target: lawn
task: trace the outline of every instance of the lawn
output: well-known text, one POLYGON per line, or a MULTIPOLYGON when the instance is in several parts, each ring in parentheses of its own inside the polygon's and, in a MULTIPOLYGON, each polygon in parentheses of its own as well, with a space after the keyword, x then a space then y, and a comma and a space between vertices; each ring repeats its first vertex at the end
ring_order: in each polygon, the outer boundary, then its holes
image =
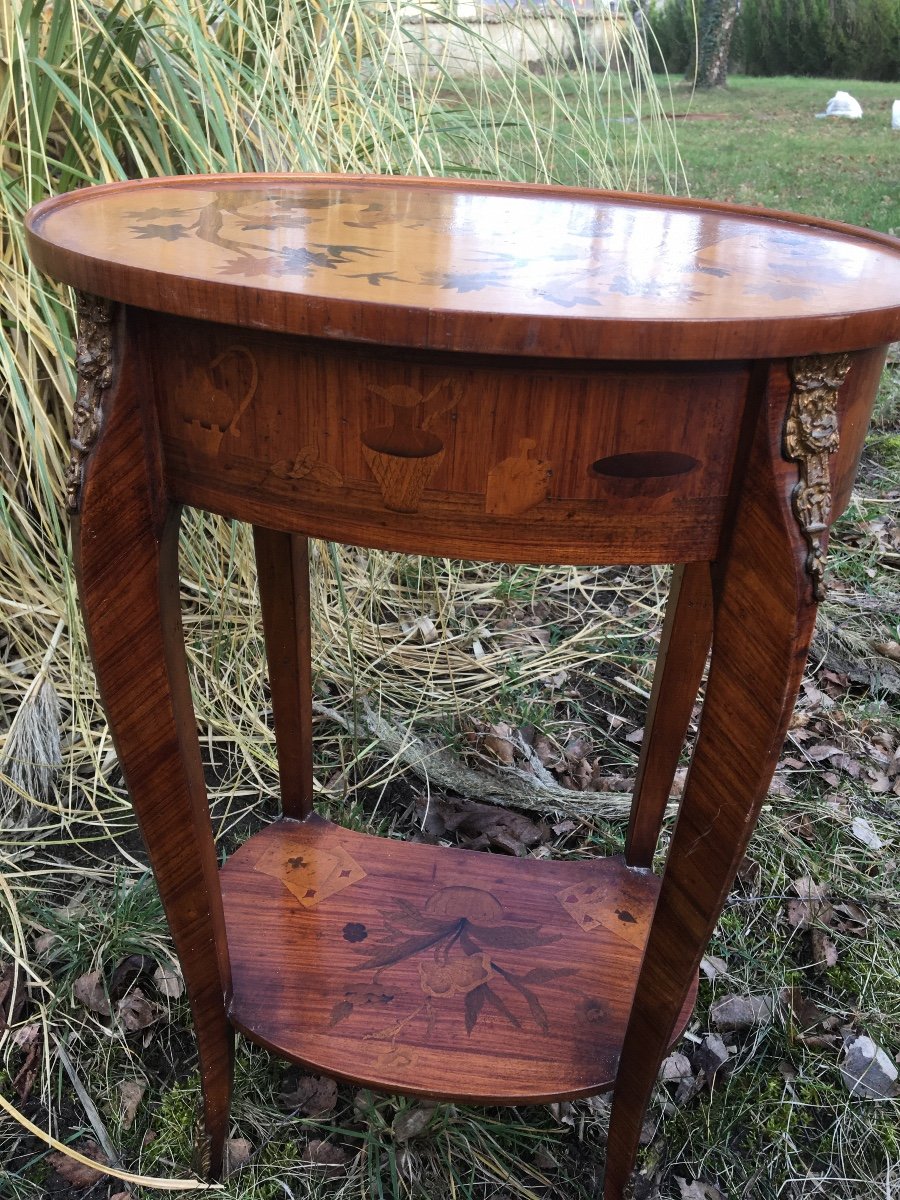
MULTIPOLYGON (((808 213, 883 230, 900 232, 900 131, 891 130, 891 104, 898 96, 897 84, 793 78, 762 79, 732 76, 728 88, 697 92, 684 82, 673 82, 669 110, 677 120, 677 138, 692 196, 808 213), (838 88, 848 91, 862 104, 862 119, 815 118, 838 88)), ((651 172, 650 190, 662 190, 663 178, 651 172)))
MULTIPOLYGON (((900 925, 896 884, 900 806, 900 522, 900 369, 886 376, 858 484, 829 553, 830 588, 794 721, 758 831, 704 962, 697 1011, 650 1111, 636 1195, 644 1200, 896 1200, 900 1166, 899 1101, 851 1096, 840 1071, 846 1041, 865 1033, 894 1060, 900 1050, 900 925), (719 1005, 731 996, 747 1002, 743 1025, 731 1029, 719 1005)), ((400 760, 406 737, 440 730, 446 743, 489 780, 492 737, 542 736, 556 778, 596 788, 597 817, 553 811, 513 815, 492 848, 528 843, 530 853, 575 857, 621 849, 623 802, 633 777, 665 596, 664 569, 495 569, 322 546, 314 551, 317 806, 330 817, 388 837, 430 836, 464 847, 493 839, 464 824, 451 797, 400 760), (366 697, 378 697, 381 725, 358 721, 366 697)), ((128 1169, 167 1179, 188 1175, 198 1086, 190 1019, 154 886, 85 664, 76 647, 54 678, 64 702, 65 766, 56 798, 2 834, 0 1008, 23 1033, 5 1045, 0 1088, 37 1124, 95 1158, 114 1153, 128 1169), (31 971, 31 991, 11 990, 13 952, 31 971)), ((593 1200, 602 1168, 607 1108, 604 1098, 549 1107, 491 1110, 419 1103, 316 1080, 240 1040, 233 1121, 233 1171, 220 1195, 233 1200, 593 1200)), ((861 122, 815 120, 837 84, 820 80, 735 79, 727 91, 701 94, 676 83, 669 102, 692 195, 763 204, 889 229, 900 227, 900 134, 888 126, 894 85, 846 83, 866 111, 861 122)), ((189 514, 183 552, 185 623, 216 835, 223 856, 278 809, 251 541, 245 530, 189 514)), ((86 1177, 79 1186, 39 1140, 9 1121, 0 1125, 1 1200, 121 1196, 125 1186, 86 1177)), ((31 672, 59 615, 36 586, 37 567, 13 602, 28 610, 31 672)), ((6 695, 20 695, 22 623, 4 648, 6 695)), ((631 121, 597 107, 598 138, 621 144, 631 121)), ((651 163, 632 178, 620 154, 625 180, 660 191, 672 174, 651 163)), ((579 170, 562 155, 555 174, 572 183, 579 170)), ((147 1199, 158 1192, 131 1186, 126 1194, 147 1199)))

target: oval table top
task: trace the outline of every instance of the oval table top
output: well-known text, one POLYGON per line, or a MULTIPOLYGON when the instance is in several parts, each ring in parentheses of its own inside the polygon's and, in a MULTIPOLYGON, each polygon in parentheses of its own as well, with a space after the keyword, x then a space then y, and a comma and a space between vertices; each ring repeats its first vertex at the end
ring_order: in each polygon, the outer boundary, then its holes
POLYGON ((876 346, 900 337, 900 239, 834 223, 706 202, 551 187, 443 180, 315 175, 218 175, 154 179, 104 185, 48 199, 30 211, 27 221, 30 254, 39 269, 84 291, 133 305, 200 319, 304 335, 425 349, 564 358, 663 359, 765 358, 876 346))

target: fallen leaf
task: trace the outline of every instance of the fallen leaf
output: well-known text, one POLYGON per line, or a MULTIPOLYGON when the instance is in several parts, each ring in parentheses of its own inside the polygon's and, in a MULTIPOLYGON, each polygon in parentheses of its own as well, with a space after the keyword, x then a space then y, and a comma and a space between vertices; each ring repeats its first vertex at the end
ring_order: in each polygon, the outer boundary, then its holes
POLYGON ((429 1123, 434 1113, 434 1104, 419 1103, 404 1109, 397 1113, 392 1122, 391 1128, 394 1139, 398 1142, 405 1142, 419 1136, 425 1129, 429 1123))
POLYGON ((120 1117, 121 1127, 126 1130, 130 1129, 133 1123, 139 1106, 146 1090, 146 1084, 137 1080, 127 1080, 119 1084, 120 1117))
POLYGON ((851 824, 851 833, 855 839, 868 848, 876 850, 883 848, 883 843, 868 820, 863 817, 855 817, 851 824))
POLYGON ((891 1098, 897 1094, 898 1069, 883 1050, 869 1036, 861 1035, 847 1043, 846 1056, 841 1068, 842 1077, 851 1094, 876 1099, 891 1098))
POLYGON ((843 751, 841 747, 831 744, 816 744, 805 749, 805 753, 807 758, 814 762, 822 761, 829 758, 842 755, 843 751))
MULTIPOLYGON (((859 905, 851 901, 842 901, 834 904, 831 925, 837 931, 859 937, 865 936, 869 922, 867 915, 859 905)), ((889 876, 890 872, 885 873, 889 876)))
POLYGON ((471 849, 495 849, 522 857, 529 848, 539 845, 550 838, 550 830, 546 825, 499 806, 483 804, 466 799, 434 798, 426 805, 425 797, 418 797, 417 804, 424 815, 424 831, 437 838, 456 833, 465 847, 471 849))
POLYGON ((178 998, 184 993, 184 983, 180 972, 172 968, 159 965, 153 973, 153 981, 158 991, 163 995, 169 998, 178 998))
POLYGON ((34 949, 36 954, 40 957, 46 956, 54 945, 62 940, 59 935, 52 933, 45 933, 36 939, 34 943, 34 949))
POLYGON ((815 920, 826 924, 830 921, 832 909, 827 899, 827 890, 825 886, 817 883, 809 877, 802 877, 793 881, 792 886, 800 898, 796 900, 789 900, 787 904, 787 917, 790 924, 797 928, 808 928, 815 920))
POLYGON ((17 1048, 25 1051, 25 1059, 17 1071, 13 1079, 13 1089, 19 1102, 24 1103, 28 1098, 36 1081, 40 1060, 41 1041, 39 1037, 41 1028, 40 1024, 30 1024, 17 1029, 12 1036, 13 1043, 17 1048))
POLYGON ((112 1011, 104 988, 102 975, 101 971, 92 971, 79 976, 73 983, 73 992, 77 1001, 92 1012, 105 1016, 110 1016, 112 1011))
POLYGON ((803 1034, 817 1027, 823 1027, 827 1016, 816 1004, 805 996, 797 986, 782 990, 781 995, 782 1002, 792 1015, 798 1031, 803 1034))
POLYGON ((838 960, 838 951, 835 943, 820 926, 810 929, 810 945, 812 962, 813 966, 829 968, 835 966, 838 960))
POLYGON ((727 975, 727 965, 724 960, 715 956, 709 955, 702 958, 700 964, 700 969, 709 981, 713 981, 721 975, 727 975))
POLYGON ((533 741, 532 748, 535 754, 543 765, 551 769, 560 762, 561 756, 559 748, 544 733, 536 733, 533 741))
POLYGON ((287 1111, 297 1111, 309 1116, 323 1116, 333 1111, 337 1104, 338 1092, 336 1080, 326 1076, 302 1075, 296 1080, 296 1085, 284 1090, 279 1097, 279 1105, 287 1111))
POLYGON ((750 1029, 762 1024, 770 1023, 774 1015, 774 1000, 768 995, 752 995, 746 996, 728 995, 715 1002, 710 1008, 710 1019, 715 1028, 721 1032, 750 1029))
POLYGON ((145 1028, 158 1019, 159 1013, 155 1006, 146 998, 139 988, 135 988, 119 1001, 116 1007, 117 1014, 127 1032, 136 1032, 145 1028))
MULTIPOLYGON (((47 1155, 47 1160, 57 1173, 74 1188, 83 1189, 99 1182, 106 1178, 103 1172, 80 1162, 68 1155, 61 1152, 54 1152, 47 1155)), ((96 1143, 92 1141, 87 1141, 77 1147, 80 1153, 102 1165, 107 1165, 108 1160, 96 1143)))
POLYGON ((702 1070, 707 1082, 711 1087, 719 1071, 728 1064, 730 1056, 727 1048, 721 1038, 714 1034, 708 1034, 702 1040, 699 1046, 695 1048, 692 1056, 694 1068, 698 1071, 702 1070))
POLYGON ((224 1151, 223 1176, 227 1177, 249 1163, 252 1151, 252 1146, 249 1140, 242 1138, 230 1138, 225 1142, 224 1151))
POLYGON ((511 726, 505 722, 498 722, 490 725, 481 737, 481 743, 486 750, 504 765, 513 765, 515 758, 513 742, 513 732, 511 726))
POLYGON ((675 1176, 680 1190, 680 1200, 726 1200, 725 1195, 715 1186, 700 1180, 693 1180, 689 1182, 683 1178, 675 1176))
POLYGON ((684 1079, 692 1077, 693 1071, 690 1061, 686 1055, 676 1052, 665 1058, 661 1065, 658 1077, 659 1081, 665 1083, 677 1083, 684 1079))
POLYGON ((342 1147, 320 1139, 311 1139, 300 1156, 302 1161, 334 1170, 345 1168, 351 1159, 351 1155, 342 1147))
POLYGON ((11 1038, 13 1045, 20 1049, 28 1050, 36 1044, 39 1038, 41 1027, 40 1023, 31 1023, 20 1027, 12 1033, 11 1038))
POLYGON ((816 842, 815 826, 808 813, 795 813, 785 819, 784 826, 790 832, 797 835, 807 842, 812 844, 816 842))
POLYGON ((109 986, 109 999, 114 1003, 121 999, 142 976, 152 974, 156 967, 155 959, 147 955, 132 954, 119 962, 113 971, 109 986))

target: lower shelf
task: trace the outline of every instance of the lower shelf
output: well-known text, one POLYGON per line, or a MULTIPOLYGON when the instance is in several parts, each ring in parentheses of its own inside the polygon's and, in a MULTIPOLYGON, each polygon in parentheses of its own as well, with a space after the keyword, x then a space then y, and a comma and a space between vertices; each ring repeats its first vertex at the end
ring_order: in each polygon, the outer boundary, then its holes
MULTIPOLYGON (((590 1094, 612 1086, 646 936, 659 888, 659 878, 610 858, 565 862, 515 858, 383 839, 352 832, 314 816, 302 823, 280 820, 252 838, 227 861, 221 874, 233 978, 232 1023, 253 1040, 309 1067, 378 1089, 479 1103, 535 1103, 590 1094)), ((678 1036, 694 1006, 694 988, 680 1017, 678 1036)))

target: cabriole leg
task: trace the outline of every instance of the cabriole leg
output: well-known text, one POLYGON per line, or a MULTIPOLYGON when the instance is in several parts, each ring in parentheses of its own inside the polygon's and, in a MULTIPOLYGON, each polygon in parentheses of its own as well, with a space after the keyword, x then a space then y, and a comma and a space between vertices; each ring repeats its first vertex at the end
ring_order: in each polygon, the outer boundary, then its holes
POLYGON ((166 498, 146 373, 131 324, 133 311, 120 312, 114 319, 101 303, 90 309, 83 302, 79 335, 80 396, 70 486, 76 566, 82 610, 103 704, 182 967, 195 1023, 205 1118, 205 1142, 199 1156, 207 1173, 215 1177, 221 1170, 223 1146, 228 1129, 233 1067, 233 1032, 225 1012, 230 979, 219 881, 182 635, 177 562, 178 512, 166 498), (97 355, 106 357, 101 371, 97 369, 97 355))
POLYGON ((747 846, 777 761, 800 682, 815 616, 811 582, 806 570, 807 548, 791 510, 790 497, 798 470, 782 458, 782 425, 789 382, 786 372, 772 369, 756 420, 748 465, 736 499, 733 521, 721 558, 714 566, 714 634, 710 667, 701 722, 623 1046, 613 1100, 603 1200, 623 1200, 636 1153, 642 1121, 674 1025, 747 846))

